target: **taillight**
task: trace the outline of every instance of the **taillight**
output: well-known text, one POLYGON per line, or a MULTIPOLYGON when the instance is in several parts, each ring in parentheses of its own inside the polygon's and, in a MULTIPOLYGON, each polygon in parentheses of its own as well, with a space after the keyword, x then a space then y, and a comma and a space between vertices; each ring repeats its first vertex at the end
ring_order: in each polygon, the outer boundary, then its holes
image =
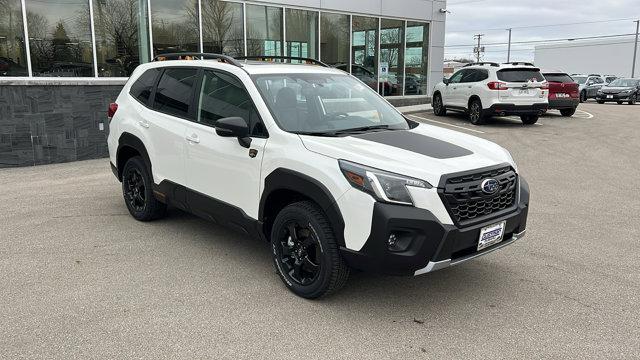
POLYGON ((541 90, 549 90, 549 83, 547 82, 543 82, 541 88, 541 90))
POLYGON ((118 108, 118 104, 116 103, 110 103, 108 109, 108 118, 112 118, 115 114, 118 108))
POLYGON ((508 88, 506 83, 502 82, 497 82, 493 81, 495 82, 490 82, 486 85, 492 90, 507 90, 508 88))

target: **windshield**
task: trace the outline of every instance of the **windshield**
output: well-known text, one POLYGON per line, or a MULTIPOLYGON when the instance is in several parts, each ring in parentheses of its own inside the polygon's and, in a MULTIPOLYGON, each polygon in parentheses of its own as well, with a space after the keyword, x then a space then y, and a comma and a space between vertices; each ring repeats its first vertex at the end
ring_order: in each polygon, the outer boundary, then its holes
POLYGON ((638 85, 639 80, 633 79, 617 79, 613 81, 607 86, 614 87, 634 87, 638 85))
POLYGON ((573 76, 573 79, 579 84, 584 84, 586 82, 587 78, 588 77, 578 76, 573 76))
POLYGON ((568 75, 563 73, 562 73, 545 73, 544 76, 548 82, 567 83, 571 83, 575 81, 568 75))
POLYGON ((507 82, 541 82, 545 80, 539 70, 534 68, 516 68, 512 69, 505 69, 497 71, 497 76, 499 80, 507 82))
POLYGON ((406 119, 394 108, 385 101, 373 90, 358 80, 346 74, 306 73, 308 74, 279 74, 257 75, 253 78, 262 96, 279 126, 285 131, 302 134, 335 134, 339 132, 358 131, 364 131, 378 129, 409 129, 410 127, 406 119))

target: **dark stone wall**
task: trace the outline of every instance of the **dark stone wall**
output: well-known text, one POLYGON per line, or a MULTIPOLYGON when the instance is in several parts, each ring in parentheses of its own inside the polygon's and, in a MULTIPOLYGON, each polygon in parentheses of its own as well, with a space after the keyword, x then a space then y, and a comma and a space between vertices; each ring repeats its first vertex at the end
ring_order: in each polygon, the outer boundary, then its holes
POLYGON ((27 166, 108 157, 106 116, 108 104, 116 99, 122 87, 121 85, 0 85, 0 167, 27 166), (99 129, 100 123, 104 123, 104 130, 99 129))

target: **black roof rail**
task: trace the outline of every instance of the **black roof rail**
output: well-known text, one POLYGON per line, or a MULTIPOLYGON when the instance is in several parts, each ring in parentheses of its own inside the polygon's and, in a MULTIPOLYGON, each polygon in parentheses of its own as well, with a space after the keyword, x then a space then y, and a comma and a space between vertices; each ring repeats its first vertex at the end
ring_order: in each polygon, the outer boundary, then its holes
POLYGON ((232 57, 227 55, 212 53, 186 52, 182 52, 178 53, 171 53, 159 54, 154 57, 152 61, 178 60, 191 60, 185 58, 189 57, 199 57, 203 59, 218 59, 235 66, 242 67, 242 64, 232 57))
POLYGON ((494 62, 478 62, 474 63, 469 63, 463 66, 464 67, 480 65, 489 65, 495 67, 499 67, 499 64, 494 62))
POLYGON ((256 60, 260 61, 277 60, 292 60, 303 61, 308 64, 313 64, 318 65, 324 67, 328 67, 330 66, 318 60, 310 58, 301 57, 281 56, 262 55, 256 56, 243 56, 235 57, 236 60, 256 60))
POLYGON ((521 62, 515 61, 517 62, 506 62, 503 64, 514 65, 519 65, 532 66, 536 66, 532 63, 530 62, 525 62, 519 61, 521 62))

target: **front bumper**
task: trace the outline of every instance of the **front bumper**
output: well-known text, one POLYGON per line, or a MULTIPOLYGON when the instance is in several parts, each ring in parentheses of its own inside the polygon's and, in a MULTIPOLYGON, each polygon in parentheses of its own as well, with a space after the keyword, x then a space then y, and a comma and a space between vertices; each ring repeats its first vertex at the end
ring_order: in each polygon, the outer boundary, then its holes
POLYGON ((361 270, 394 275, 418 275, 455 265, 486 254, 513 243, 524 236, 528 212, 529 190, 526 181, 520 176, 520 197, 514 210, 507 214, 478 223, 460 228, 454 225, 443 224, 428 210, 399 205, 376 203, 374 207, 371 234, 360 252, 341 247, 342 256, 351 267, 361 270), (477 252, 478 240, 481 228, 505 220, 504 241, 477 252), (402 251, 390 251, 388 244, 388 239, 392 233, 397 235, 398 240, 410 244, 402 251))
POLYGON ((629 101, 631 96, 632 96, 632 93, 628 94, 623 94, 625 95, 616 94, 597 94, 596 96, 596 100, 601 101, 605 101, 605 102, 609 101, 613 102, 622 101, 629 101), (608 96, 612 96, 609 99, 608 96))
POLYGON ((501 116, 512 115, 540 115, 547 111, 549 107, 549 103, 537 103, 529 105, 517 105, 509 103, 497 103, 490 106, 486 111, 486 115, 497 115, 501 116))

